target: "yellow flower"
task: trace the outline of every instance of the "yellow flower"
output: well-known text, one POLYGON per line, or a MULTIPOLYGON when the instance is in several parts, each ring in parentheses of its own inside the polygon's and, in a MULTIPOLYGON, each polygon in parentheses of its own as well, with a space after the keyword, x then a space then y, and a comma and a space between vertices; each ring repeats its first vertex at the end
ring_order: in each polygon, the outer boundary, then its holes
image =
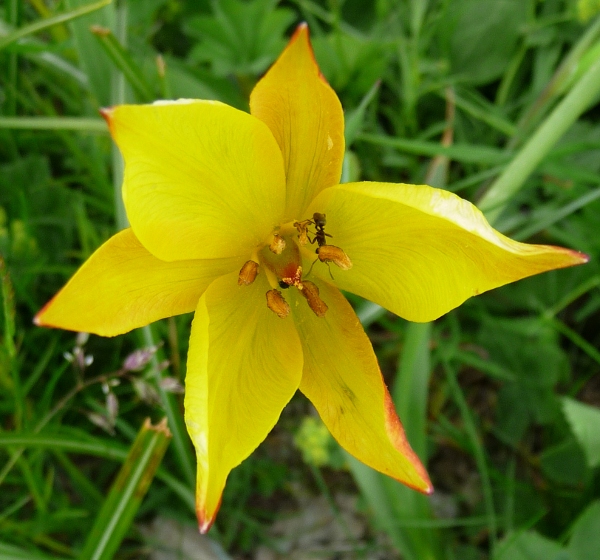
POLYGON ((114 336, 171 315, 195 311, 187 364, 185 407, 186 423, 197 454, 197 510, 201 531, 207 531, 216 516, 228 473, 258 446, 275 424, 283 408, 298 388, 311 400, 331 433, 346 450, 368 465, 426 494, 433 489, 425 470, 409 446, 382 378, 371 344, 340 289, 358 294, 411 321, 431 321, 472 296, 535 273, 585 262, 586 256, 566 249, 517 243, 493 230, 474 206, 446 191, 423 186, 366 182, 339 184, 344 148, 343 111, 336 95, 320 73, 313 56, 306 25, 300 25, 284 52, 251 93, 250 115, 218 102, 195 100, 114 107, 103 112, 125 160, 123 195, 131 227, 115 235, 96 251, 67 284, 36 317, 36 324, 114 336))

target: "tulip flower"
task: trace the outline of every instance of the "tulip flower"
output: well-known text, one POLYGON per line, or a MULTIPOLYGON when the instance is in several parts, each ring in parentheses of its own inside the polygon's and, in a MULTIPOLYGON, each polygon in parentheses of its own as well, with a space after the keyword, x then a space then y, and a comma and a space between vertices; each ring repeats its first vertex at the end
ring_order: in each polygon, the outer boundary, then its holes
POLYGON ((356 293, 411 321, 428 322, 455 308, 470 297, 530 275, 587 261, 583 254, 562 248, 518 243, 495 231, 472 204, 446 191, 424 186, 370 182, 339 184, 345 148, 343 112, 338 98, 321 74, 313 55, 306 25, 300 25, 283 53, 251 92, 249 114, 215 101, 185 100, 113 107, 102 111, 125 162, 123 197, 131 227, 114 235, 95 252, 64 287, 36 316, 36 324, 113 337, 168 316, 195 311, 190 337, 185 386, 185 419, 197 456, 197 513, 201 531, 207 531, 215 519, 228 474, 263 441, 298 388, 307 396, 340 446, 369 466, 423 493, 433 491, 427 473, 408 443, 383 380, 374 351, 354 311, 340 290, 356 293))

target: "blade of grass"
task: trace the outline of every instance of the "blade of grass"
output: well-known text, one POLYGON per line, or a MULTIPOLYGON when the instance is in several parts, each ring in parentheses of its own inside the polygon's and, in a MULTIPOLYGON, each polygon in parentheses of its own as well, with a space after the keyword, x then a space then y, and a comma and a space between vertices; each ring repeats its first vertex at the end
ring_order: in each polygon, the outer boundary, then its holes
POLYGON ((93 133, 108 134, 108 128, 105 121, 99 118, 71 117, 0 117, 0 128, 28 130, 74 130, 93 133))
POLYGON ((14 342, 15 330, 15 312, 14 293, 7 269, 4 260, 0 254, 0 278, 2 301, 2 306, 4 313, 4 347, 10 360, 14 359, 16 355, 16 351, 14 342))
MULTIPOLYGON (((74 43, 77 53, 77 59, 80 67, 86 75, 90 91, 96 99, 88 107, 88 111, 94 110, 96 106, 108 106, 111 102, 111 89, 113 81, 112 70, 110 61, 104 54, 101 47, 90 31, 91 25, 100 25, 114 29, 117 13, 121 8, 117 8, 116 3, 112 2, 100 10, 69 22, 69 27, 72 33, 74 43)), ((68 8, 78 8, 83 6, 85 0, 64 0, 68 8)))
POLYGON ((600 188, 596 188, 569 203, 561 208, 557 208, 548 215, 536 220, 514 234, 510 236, 517 240, 525 240, 568 216, 600 197, 600 188))
POLYGON ((598 364, 600 365, 600 352, 591 344, 575 331, 562 322, 555 318, 551 317, 544 317, 545 320, 557 331, 562 334, 577 346, 598 364))
POLYGON ((478 205, 492 223, 498 218, 504 206, 520 189, 531 174, 559 139, 590 105, 600 93, 600 57, 576 84, 539 127, 481 199, 478 205))
POLYGON ((92 529, 87 538, 79 560, 107 560, 112 559, 127 532, 155 474, 165 452, 171 437, 165 419, 154 427, 147 418, 133 444, 125 461, 102 506, 92 529))
POLYGON ((453 398, 460 412, 464 425, 464 429, 468 436, 470 445, 481 479, 484 505, 488 521, 487 527, 489 533, 490 553, 491 557, 496 547, 497 535, 497 518, 493 498, 493 491, 492 487, 484 450, 478 434, 476 425, 462 390, 459 383, 453 366, 451 365, 446 356, 442 356, 442 362, 448 384, 453 398))
MULTIPOLYGON (((7 63, 8 67, 6 89, 6 96, 4 112, 9 115, 16 115, 17 86, 18 74, 18 54, 15 52, 9 52, 7 63)), ((10 26, 17 27, 19 22, 19 0, 8 0, 6 4, 6 20, 10 26)))
POLYGON ((12 43, 26 36, 45 30, 50 27, 70 21, 100 9, 110 4, 113 0, 100 0, 100 1, 82 6, 66 12, 48 18, 42 19, 17 29, 5 36, 0 38, 0 51, 12 43))
MULTIPOLYGON (((22 449, 31 447, 51 449, 55 452, 59 450, 80 455, 90 455, 119 461, 123 461, 127 457, 128 449, 112 440, 104 440, 89 437, 87 441, 60 434, 47 433, 38 434, 34 433, 12 432, 4 433, 0 432, 0 447, 18 447, 22 449)), ((186 505, 195 516, 195 502, 193 486, 182 482, 161 467, 157 470, 156 478, 164 482, 186 505)))
POLYGON ((366 110, 378 91, 380 86, 380 81, 377 81, 364 96, 357 107, 352 111, 345 114, 345 126, 344 131, 346 146, 348 149, 354 141, 358 132, 362 129, 364 117, 366 110))
MULTIPOLYGON (((165 391, 160 383, 162 372, 156 376, 156 381, 155 388, 158 393, 169 422, 173 436, 173 448, 178 461, 177 461, 186 483, 192 488, 195 486, 195 458, 192 452, 190 441, 185 425, 183 416, 175 394, 165 391)), ((141 335, 144 341, 144 345, 149 346, 154 345, 156 339, 151 325, 141 329, 141 335)), ((164 352, 160 350, 153 356, 152 363, 158 372, 162 370, 157 366, 164 358, 164 352)))
MULTIPOLYGON (((431 510, 427 498, 372 470, 346 454, 353 477, 370 506, 377 523, 389 536, 397 550, 408 560, 431 560, 443 558, 440 537, 434 526, 427 524, 433 521, 431 510)), ((426 419, 428 383, 431 368, 429 354, 431 323, 412 323, 407 325, 407 332, 393 394, 395 404, 407 430, 408 439, 416 453, 424 460, 426 445, 426 419)))
POLYGON ((91 30, 94 35, 103 49, 115 66, 120 70, 127 81, 131 85, 140 102, 152 102, 156 97, 151 86, 147 82, 142 72, 124 47, 120 43, 110 29, 99 26, 92 26, 91 30))
POLYGON ((0 557, 3 560, 61 560, 61 558, 55 556, 51 557, 43 554, 40 552, 29 549, 24 549, 8 544, 0 543, 0 557))
MULTIPOLYGON (((388 491, 384 483, 384 479, 380 474, 356 459, 348 453, 344 452, 348 465, 354 479, 362 494, 366 499, 378 526, 387 533, 395 549, 404 553, 410 552, 409 544, 406 540, 403 533, 397 530, 396 520, 396 516, 389 498, 388 491)), ((414 556, 410 555, 406 555, 406 560, 421 560, 414 556)))
MULTIPOLYGON (((461 92, 455 93, 456 106, 463 110, 467 114, 510 137, 516 132, 516 126, 511 122, 499 114, 499 111, 494 111, 495 107, 491 103, 489 107, 484 106, 484 99, 478 100, 479 104, 475 102, 471 99, 467 99, 461 92)), ((438 90, 437 94, 443 97, 443 92, 438 90)))
POLYGON ((508 144, 508 148, 512 149, 523 139, 523 135, 543 116, 556 98, 562 91, 568 81, 572 78, 581 59, 586 52, 600 36, 600 17, 597 17, 566 56, 544 89, 519 120, 517 124, 517 132, 508 144))
MULTIPOLYGON (((427 463, 426 440, 427 408, 431 367, 430 353, 431 323, 408 323, 399 365, 392 392, 397 411, 405 426, 407 436, 413 449, 425 464, 427 463)), ((393 507, 400 525, 397 530, 401 530, 412 551, 412 557, 419 559, 439 559, 444 557, 440 534, 432 527, 423 527, 402 525, 405 520, 432 521, 433 515, 428 498, 404 486, 394 484, 389 479, 385 481, 393 507)))
POLYGON ((392 147, 404 152, 422 156, 434 157, 439 155, 446 156, 450 159, 459 162, 496 165, 510 160, 511 154, 496 148, 467 144, 455 144, 451 146, 444 146, 438 143, 425 141, 391 137, 379 134, 372 134, 362 133, 357 135, 357 139, 377 145, 392 147))

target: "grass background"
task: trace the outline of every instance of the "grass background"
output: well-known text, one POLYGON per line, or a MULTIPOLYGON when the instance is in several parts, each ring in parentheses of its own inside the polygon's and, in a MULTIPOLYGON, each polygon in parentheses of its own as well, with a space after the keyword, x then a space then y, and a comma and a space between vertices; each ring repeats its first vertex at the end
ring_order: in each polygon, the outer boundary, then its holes
POLYGON ((343 178, 431 184, 457 193, 481 206, 496 228, 516 239, 569 246, 590 254, 588 265, 549 273, 477 297, 432 324, 410 324, 367 302, 351 299, 373 342, 411 443, 427 465, 437 492, 428 500, 347 458, 325 434, 306 401, 296 396, 263 446, 231 474, 212 538, 222 545, 218 557, 257 558, 257 549, 279 551, 277 557, 538 560, 594 560, 600 549, 600 380, 600 268, 600 107, 600 2, 596 0, 235 0, 209 1, 157 0, 99 1, 5 0, 0 7, 0 422, 0 558, 146 558, 159 546, 142 527, 153 520, 193 528, 194 459, 180 416, 190 316, 177 317, 116 339, 75 337, 73 333, 35 328, 30 319, 96 248, 126 222, 120 197, 121 162, 97 109, 119 103, 183 97, 218 99, 246 111, 249 92, 300 21, 308 21, 318 62, 345 108, 347 149, 343 178), (307 545, 299 556, 297 535, 272 533, 271 524, 303 510, 310 499, 319 499, 347 540, 307 545), (357 497, 350 506, 366 528, 357 536, 347 525, 348 506, 340 507, 339 493, 357 497), (172 436, 143 423, 148 416, 156 424, 166 416, 172 436))

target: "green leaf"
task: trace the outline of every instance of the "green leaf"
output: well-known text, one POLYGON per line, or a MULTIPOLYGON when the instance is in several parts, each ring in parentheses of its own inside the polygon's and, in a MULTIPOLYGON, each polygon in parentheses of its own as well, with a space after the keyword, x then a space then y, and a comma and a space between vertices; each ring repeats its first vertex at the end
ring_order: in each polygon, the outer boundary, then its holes
MULTIPOLYGON (((73 33, 74 42, 77 52, 78 61, 88 80, 90 90, 95 97, 97 103, 101 106, 109 106, 111 102, 112 74, 113 74, 111 62, 104 56, 102 48, 90 31, 91 25, 98 25, 111 28, 116 19, 117 8, 114 3, 94 13, 70 22, 70 27, 73 33)), ((84 0, 66 0, 66 5, 72 8, 83 5, 84 0)))
POLYGON ((105 121, 99 118, 71 117, 0 117, 0 128, 28 130, 75 130, 94 133, 108 134, 108 128, 105 121))
POLYGON ((500 543, 493 556, 493 560, 560 560, 568 560, 568 556, 565 556, 563 547, 557 542, 549 539, 533 531, 525 531, 520 533, 509 535, 500 543))
POLYGON ((343 98, 350 98, 353 103, 357 103, 368 94, 374 83, 379 82, 383 79, 390 60, 390 49, 382 42, 372 37, 367 38, 341 31, 337 31, 324 36, 315 36, 312 40, 313 49, 321 71, 333 88, 339 93, 343 90, 343 98))
POLYGON ((529 0, 456 0, 450 4, 448 16, 444 21, 444 28, 441 34, 445 35, 452 71, 460 76, 461 80, 476 84, 486 84, 499 77, 507 67, 517 46, 520 33, 520 26, 526 21, 529 8, 529 0))
POLYGON ((600 550, 600 501, 597 500, 593 502, 575 522, 572 526, 572 535, 569 544, 568 549, 573 560, 590 560, 597 557, 600 550))
POLYGON ((113 0, 101 0, 98 2, 84 5, 80 7, 58 15, 37 21, 13 31, 7 35, 0 38, 0 51, 12 43, 22 38, 46 29, 55 25, 70 21, 93 12, 110 4, 113 0))
POLYGON ((196 62, 209 62, 217 75, 224 76, 231 74, 240 75, 251 75, 263 72, 281 51, 285 44, 283 37, 284 32, 294 19, 294 12, 285 8, 276 8, 276 0, 254 0, 250 1, 230 0, 222 0, 212 3, 214 16, 201 16, 193 18, 184 26, 185 32, 202 41, 191 50, 190 59, 196 62))
POLYGON ((504 163, 510 159, 511 154, 496 148, 484 146, 461 143, 454 144, 450 146, 443 146, 441 143, 403 138, 398 138, 387 136, 380 134, 358 134, 356 139, 377 145, 392 147, 401 151, 417 155, 432 157, 439 155, 446 156, 452 160, 465 163, 493 164, 504 163))
POLYGON ((365 113, 367 108, 379 90, 380 82, 375 82, 371 88, 364 96, 357 108, 345 114, 345 126, 344 130, 346 146, 347 150, 354 141, 358 133, 362 130, 365 113))
POLYGON ((491 223, 498 218, 506 204, 523 186, 530 175, 568 129, 595 100, 600 92, 600 56, 586 73, 576 84, 537 129, 531 137, 481 199, 478 205, 491 223))
POLYGON ((51 557, 43 554, 40 552, 29 549, 24 549, 11 545, 3 543, 0 543, 0 557, 3 560, 62 560, 61 558, 54 556, 51 557))
POLYGON ((600 465, 600 409, 577 401, 567 397, 563 397, 562 402, 563 410, 574 434, 582 448, 586 456, 588 467, 593 468, 600 465))
POLYGON ((147 491, 166 450, 171 437, 165 419, 154 427, 147 418, 132 446, 128 455, 99 512, 93 527, 87 538, 79 560, 111 560, 126 534, 147 491))
POLYGON ((4 348, 6 349, 9 358, 14 358, 16 354, 14 342, 15 328, 15 310, 14 293, 8 272, 4 260, 0 254, 0 278, 2 298, 2 306, 4 318, 4 348))
POLYGON ((542 470, 546 476, 559 483, 574 486, 579 486, 585 483, 588 478, 590 473, 586 467, 585 458, 581 449, 574 439, 570 438, 557 445, 551 446, 546 448, 540 457, 540 463, 542 470))
POLYGON ((120 43, 110 29, 99 26, 92 26, 91 30, 94 35, 105 52, 117 68, 121 71, 141 102, 152 102, 156 97, 152 88, 147 81, 142 72, 126 49, 120 43))

